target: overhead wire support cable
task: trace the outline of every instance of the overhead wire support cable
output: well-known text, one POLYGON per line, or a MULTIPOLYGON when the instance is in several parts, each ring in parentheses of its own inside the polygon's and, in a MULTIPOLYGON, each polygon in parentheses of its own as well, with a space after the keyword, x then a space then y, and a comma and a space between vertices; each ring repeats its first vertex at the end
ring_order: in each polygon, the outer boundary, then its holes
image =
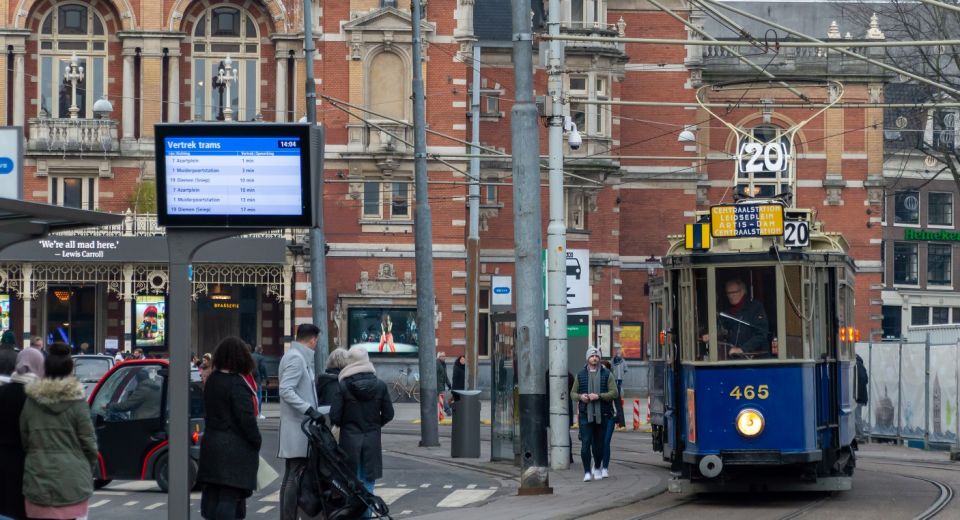
MULTIPOLYGON (((696 26, 666 7, 657 0, 647 0, 652 4, 690 29, 705 38, 716 43, 729 52, 742 62, 746 64, 764 76, 771 79, 776 79, 775 75, 766 70, 766 67, 762 67, 747 58, 731 46, 725 45, 705 31, 696 26)), ((777 81, 786 89, 798 97, 806 101, 810 101, 807 96, 795 88, 782 81, 777 81)))
MULTIPOLYGON (((832 42, 813 39, 805 42, 795 41, 777 41, 774 45, 765 47, 772 51, 773 47, 788 48, 820 48, 837 50, 851 48, 869 48, 934 47, 946 45, 960 45, 960 39, 940 40, 894 41, 862 40, 845 40, 832 42)), ((594 42, 601 41, 615 43, 627 43, 657 45, 709 46, 757 47, 750 40, 697 40, 662 38, 652 38, 608 36, 581 36, 564 34, 559 36, 544 35, 539 38, 544 41, 553 40, 577 42, 594 42)), ((801 35, 793 30, 776 25, 776 28, 804 38, 813 38, 801 35)), ((858 54, 854 57, 870 59, 858 54)), ((772 25, 773 22, 763 21, 772 25)), ((723 6, 729 9, 734 9, 728 6, 723 6)))

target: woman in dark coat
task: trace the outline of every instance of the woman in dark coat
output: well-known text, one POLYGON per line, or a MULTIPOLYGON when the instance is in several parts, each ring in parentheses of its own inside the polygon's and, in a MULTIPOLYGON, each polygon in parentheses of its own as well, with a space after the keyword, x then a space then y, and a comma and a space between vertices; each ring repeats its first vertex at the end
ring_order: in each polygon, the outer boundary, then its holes
POLYGON ((198 476, 198 482, 203 485, 201 511, 203 518, 210 520, 229 520, 246 518, 246 500, 256 488, 259 454, 262 439, 258 427, 254 401, 255 393, 243 376, 251 373, 254 368, 254 362, 248 345, 239 338, 229 336, 217 346, 212 361, 212 370, 206 381, 204 389, 205 413, 205 433, 201 447, 198 476))
POLYGON ((340 427, 340 445, 346 454, 350 465, 357 468, 357 475, 364 483, 368 491, 373 492, 375 480, 382 477, 383 472, 381 438, 381 428, 394 418, 394 410, 385 383, 376 377, 374 368, 365 349, 359 345, 351 348, 348 353, 350 362, 339 374, 341 391, 335 398, 330 414, 332 422, 340 427))
POLYGON ((6 516, 18 520, 22 520, 26 518, 24 497, 22 487, 25 454, 19 427, 19 419, 26 399, 25 386, 44 375, 44 359, 42 353, 36 349, 28 348, 17 354, 14 371, 10 382, 0 387, 0 426, 0 483, 0 516, 6 516))
MULTIPOLYGON (((466 390, 465 377, 465 372, 466 368, 465 363, 465 357, 461 355, 457 359, 454 364, 453 371, 452 390, 466 390)), ((453 392, 453 399, 455 402, 458 398, 457 392, 453 392)))
POLYGON ((318 406, 332 406, 335 396, 340 393, 339 376, 342 369, 349 363, 348 354, 346 350, 341 348, 336 348, 328 355, 325 372, 317 376, 316 390, 318 406))

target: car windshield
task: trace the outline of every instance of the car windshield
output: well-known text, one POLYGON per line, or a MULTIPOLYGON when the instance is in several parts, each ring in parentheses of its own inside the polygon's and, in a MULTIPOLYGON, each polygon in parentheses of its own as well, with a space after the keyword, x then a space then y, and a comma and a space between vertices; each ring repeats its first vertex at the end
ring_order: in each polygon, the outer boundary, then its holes
POLYGON ((109 359, 83 358, 76 358, 74 361, 74 375, 82 382, 97 382, 109 369, 111 364, 109 359))

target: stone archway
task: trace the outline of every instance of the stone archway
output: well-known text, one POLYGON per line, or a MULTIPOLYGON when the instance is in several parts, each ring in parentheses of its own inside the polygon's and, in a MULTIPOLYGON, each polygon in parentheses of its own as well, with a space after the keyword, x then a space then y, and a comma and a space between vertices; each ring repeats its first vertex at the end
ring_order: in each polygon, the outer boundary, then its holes
MULTIPOLYGON (((258 0, 257 4, 266 9, 274 26, 274 31, 285 33, 289 31, 289 21, 284 5, 278 0, 258 0)), ((167 28, 172 31, 182 31, 184 21, 183 19, 185 11, 191 8, 196 0, 176 0, 173 5, 169 14, 167 28)), ((199 0, 198 3, 203 4, 204 8, 219 2, 212 2, 208 0, 199 0)))
MULTIPOLYGON (((120 31, 134 31, 137 27, 137 23, 134 10, 128 0, 98 0, 110 5, 113 10, 119 15, 120 31)), ((31 14, 39 4, 47 3, 53 6, 56 2, 45 0, 19 0, 15 13, 14 27, 18 29, 24 29, 31 14)))

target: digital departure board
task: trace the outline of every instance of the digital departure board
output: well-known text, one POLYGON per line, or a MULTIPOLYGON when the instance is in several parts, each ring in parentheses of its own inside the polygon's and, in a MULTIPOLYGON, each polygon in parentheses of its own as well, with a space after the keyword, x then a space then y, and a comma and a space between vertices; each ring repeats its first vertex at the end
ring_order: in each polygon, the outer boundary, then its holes
POLYGON ((311 141, 309 124, 219 124, 157 125, 157 165, 159 220, 160 225, 195 227, 234 227, 307 226, 311 224, 310 203, 310 161, 311 141))

